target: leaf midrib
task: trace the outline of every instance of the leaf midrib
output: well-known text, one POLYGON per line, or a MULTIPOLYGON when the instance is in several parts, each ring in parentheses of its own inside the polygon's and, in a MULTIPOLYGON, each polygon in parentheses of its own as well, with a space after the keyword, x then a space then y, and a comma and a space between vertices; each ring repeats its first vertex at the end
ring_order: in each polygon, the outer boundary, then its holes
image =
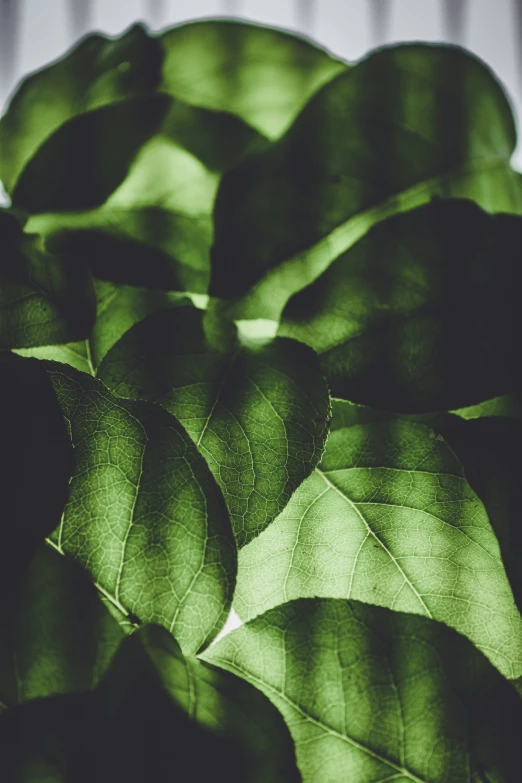
MULTIPOLYGON (((316 472, 318 473, 329 488, 334 490, 350 507, 363 523, 368 535, 371 535, 385 552, 394 564, 409 587, 419 602, 426 615, 433 620, 433 616, 420 594, 395 557, 373 530, 354 502, 330 481, 325 473, 317 467, 316 472)), ((351 597, 348 594, 347 598, 351 597)))
POLYGON ((419 777, 406 768, 399 765, 351 737, 342 733, 313 716, 301 707, 282 691, 276 688, 237 664, 226 660, 212 659, 212 663, 219 661, 224 668, 247 680, 253 681, 261 691, 268 690, 276 697, 282 700, 309 722, 317 726, 326 733, 338 739, 363 752, 377 761, 388 766, 396 772, 403 775, 415 783, 430 783, 426 780, 419 777))

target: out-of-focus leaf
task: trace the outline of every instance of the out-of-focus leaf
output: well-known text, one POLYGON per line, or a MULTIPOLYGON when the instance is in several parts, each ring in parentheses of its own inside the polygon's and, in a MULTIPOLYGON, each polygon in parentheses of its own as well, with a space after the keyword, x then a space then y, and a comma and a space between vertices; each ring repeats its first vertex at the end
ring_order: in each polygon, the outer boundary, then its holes
POLYGON ((277 607, 228 635, 205 653, 205 659, 247 680, 264 692, 283 714, 294 739, 298 764, 305 783, 390 781, 418 783, 438 783, 454 781, 517 783, 522 763, 522 752, 519 739, 522 728, 522 704, 515 690, 467 640, 443 625, 419 616, 400 613, 352 601, 305 599, 277 607))
POLYGON ((522 395, 517 393, 512 393, 481 402, 473 406, 458 409, 452 412, 465 419, 472 419, 484 417, 500 416, 517 419, 522 419, 522 395))
POLYGON ((447 445, 425 426, 397 419, 345 428, 331 432, 320 467, 299 487, 278 519, 240 553, 235 608, 245 621, 276 605, 292 599, 315 596, 354 599, 427 616, 446 623, 467 636, 507 677, 517 678, 522 671, 522 620, 515 604, 496 539, 483 506, 467 482, 461 465, 447 445))
POLYGON ((0 211, 0 350, 64 343, 87 337, 95 319, 95 299, 89 270, 86 263, 67 255, 55 255, 44 250, 40 237, 25 234, 15 216, 5 211, 0 211))
POLYGON ((522 212, 522 191, 519 174, 510 169, 509 162, 517 141, 511 108, 502 89, 488 68, 472 55, 452 46, 405 44, 378 50, 324 86, 306 105, 288 132, 270 148, 248 159, 223 178, 215 206, 215 242, 212 255, 211 295, 234 300, 230 309, 235 318, 277 318, 289 296, 309 284, 378 221, 394 213, 413 208, 436 197, 471 198, 488 211, 522 212))
POLYGON ((229 610, 236 575, 236 555, 230 522, 222 496, 206 464, 177 420, 162 408, 143 402, 136 403, 117 399, 97 380, 64 365, 45 362, 68 426, 75 451, 76 467, 70 486, 69 497, 61 523, 52 535, 52 541, 59 551, 72 556, 85 567, 98 587, 118 611, 123 622, 158 622, 175 634, 185 652, 193 653, 212 640, 224 623, 229 610))
MULTIPOLYGON (((51 138, 65 123, 72 123, 71 151, 101 139, 99 134, 112 133, 110 119, 114 122, 130 111, 133 119, 127 115, 126 139, 118 132, 121 152, 135 152, 143 141, 143 128, 148 134, 152 105, 147 108, 143 101, 153 96, 161 80, 162 52, 157 40, 149 38, 142 25, 134 25, 119 39, 97 34, 85 38, 64 57, 26 78, 14 95, 0 123, 0 177, 6 189, 17 203, 17 188, 22 186, 21 195, 30 199, 33 211, 38 198, 46 204, 48 189, 38 177, 41 172, 37 165, 38 156, 49 144, 61 158, 60 172, 67 163, 68 147, 59 148, 51 138), (99 125, 95 114, 87 115, 107 107, 108 112, 96 115, 107 119, 99 125), (82 130, 86 121, 94 124, 89 133, 82 138, 82 130), (35 179, 28 173, 25 186, 19 181, 24 171, 30 172, 33 167, 35 179), (82 120, 74 138, 75 117, 82 120), (119 109, 111 116, 110 107, 117 104, 119 109), (141 111, 137 115, 136 110, 141 104, 141 111), (30 184, 35 184, 35 190, 31 191, 30 184)), ((96 173, 99 177, 99 147, 92 146, 83 159, 78 158, 78 167, 90 163, 95 152, 96 173)), ((116 161, 111 161, 106 176, 116 176, 116 161)), ((88 183, 90 179, 88 166, 82 171, 88 183)), ((101 187, 100 181, 93 180, 91 184, 96 190, 101 187)), ((51 163, 56 162, 52 154, 44 155, 51 163)), ((63 187, 58 176, 57 184, 50 187, 63 187)), ((118 154, 116 146, 112 144, 113 153, 118 154)), ((157 119, 155 106, 152 115, 157 119)), ((160 104, 166 100, 160 96, 160 104)))
MULTIPOLYGON (((174 101, 157 134, 142 146, 125 179, 97 209, 39 214, 29 219, 26 229, 44 234, 49 247, 57 252, 65 252, 87 262, 97 277, 138 286, 206 292, 209 278, 209 256, 213 233, 212 209, 221 174, 236 163, 251 149, 263 143, 258 134, 235 117, 184 105, 174 101)), ((83 160, 82 149, 77 153, 83 160)), ((85 190, 78 186, 81 195, 85 190)))
MULTIPOLYGON (((460 415, 437 413, 413 415, 401 415, 401 419, 426 424, 451 447, 463 466, 467 481, 483 503, 498 541, 506 570, 518 607, 522 610, 522 529, 519 523, 519 511, 522 504, 520 444, 522 440, 522 424, 517 417, 519 409, 515 394, 475 406, 473 418, 463 420, 460 415), (507 413, 512 410, 514 414, 513 418, 508 418, 507 413)), ((389 421, 397 416, 393 413, 370 408, 335 398, 332 402, 331 431, 360 424, 389 421)))
POLYGON ((230 20, 196 20, 173 28, 162 33, 160 39, 164 54, 163 75, 163 89, 188 103, 216 110, 232 112, 271 139, 280 137, 313 94, 337 75, 347 70, 349 66, 307 39, 289 32, 249 23, 230 20))
POLYGON ((333 395, 372 406, 406 412, 455 409, 522 388, 522 376, 518 353, 522 325, 518 287, 522 240, 522 217, 510 215, 488 215, 469 200, 442 200, 393 217, 373 227, 366 237, 337 259, 323 275, 308 288, 294 296, 285 309, 279 334, 304 341, 317 351, 333 395))
POLYGON ((123 630, 104 605, 92 581, 79 565, 46 546, 42 546, 23 573, 19 574, 19 588, 1 599, 2 621, 2 634, 0 638, 0 700, 10 706, 30 700, 59 694, 86 691, 94 688, 104 673, 124 634, 123 630))
POLYGON ((119 397, 157 401, 179 419, 207 461, 224 494, 230 512, 237 543, 242 546, 261 532, 285 506, 294 491, 319 462, 327 435, 329 408, 329 395, 316 358, 311 350, 296 341, 277 339, 270 341, 238 340, 233 325, 228 326, 192 307, 179 307, 157 312, 131 328, 108 353, 99 367, 98 376, 119 397))
MULTIPOLYGON (((155 114, 166 96, 177 99, 182 112, 187 116, 192 112, 191 106, 233 114, 272 138, 281 134, 314 92, 349 66, 300 36, 248 23, 216 20, 201 20, 173 27, 158 35, 151 35, 142 24, 133 25, 119 39, 97 34, 88 36, 57 61, 26 78, 14 95, 0 124, 0 177, 8 192, 13 194, 23 171, 60 128, 82 117, 81 128, 88 113, 93 114, 89 121, 96 124, 104 109, 108 109, 107 119, 115 106, 114 118, 119 122, 126 112, 135 113, 135 122, 128 122, 124 135, 119 127, 115 141, 136 149, 157 122, 155 114), (155 95, 160 100, 148 106, 145 102, 155 95)), ((114 130, 109 124, 102 128, 92 127, 84 137, 89 142, 114 130)), ((39 197, 46 197, 37 181, 39 197)), ((235 146, 237 140, 231 135, 229 145, 235 146)), ((200 112, 200 117, 211 117, 210 112, 200 112)), ((77 146, 70 138, 70 146, 74 151, 77 146)), ((199 132, 204 134, 204 126, 200 123, 199 132)), ((28 198, 36 197, 27 191, 28 198)))

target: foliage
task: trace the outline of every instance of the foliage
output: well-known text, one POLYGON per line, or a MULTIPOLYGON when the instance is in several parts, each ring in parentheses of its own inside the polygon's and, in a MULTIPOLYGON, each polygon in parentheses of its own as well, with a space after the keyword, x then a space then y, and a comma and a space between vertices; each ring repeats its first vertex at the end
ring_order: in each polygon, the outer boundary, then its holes
POLYGON ((0 176, 12 203, 0 212, 0 406, 3 476, 0 566, 0 777, 8 783, 230 779, 239 783, 385 783, 518 783, 522 766, 522 539, 519 522, 522 377, 518 353, 522 330, 517 269, 522 259, 522 176, 509 166, 517 135, 512 111, 502 87, 484 63, 459 47, 417 43, 386 47, 347 64, 302 37, 252 24, 205 19, 153 34, 138 24, 116 39, 91 34, 60 60, 23 80, 0 122, 0 176), (234 607, 244 625, 217 639, 234 607))

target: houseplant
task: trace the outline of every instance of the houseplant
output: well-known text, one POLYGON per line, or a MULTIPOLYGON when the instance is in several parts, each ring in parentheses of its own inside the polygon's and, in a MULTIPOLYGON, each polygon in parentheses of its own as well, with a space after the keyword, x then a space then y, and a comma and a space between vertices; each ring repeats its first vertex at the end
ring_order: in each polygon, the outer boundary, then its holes
POLYGON ((213 775, 240 781, 452 781, 516 781, 520 771, 522 644, 518 456, 521 378, 516 354, 520 335, 517 277, 522 229, 522 181, 509 162, 517 139, 511 108, 500 84, 482 61, 456 47, 415 43, 379 49, 358 63, 344 63, 306 40, 282 31, 237 22, 205 20, 153 34, 138 24, 116 39, 90 35, 62 59, 23 80, 0 123, 0 176, 12 202, 0 215, 0 328, 4 481, 0 674, 2 773, 7 781, 205 779, 213 775), (245 624, 215 642, 233 605, 245 624))

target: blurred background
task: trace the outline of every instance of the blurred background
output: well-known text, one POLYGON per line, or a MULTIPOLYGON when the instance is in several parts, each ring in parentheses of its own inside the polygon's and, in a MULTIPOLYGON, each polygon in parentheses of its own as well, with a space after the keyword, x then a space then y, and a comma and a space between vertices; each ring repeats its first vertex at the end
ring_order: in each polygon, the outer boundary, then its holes
MULTIPOLYGON (((2 111, 9 94, 20 78, 63 54, 78 38, 95 29, 115 36, 136 20, 142 20, 155 29, 193 19, 211 16, 236 17, 300 32, 311 37, 337 55, 355 61, 377 45, 409 40, 441 41, 458 43, 468 48, 487 62, 504 84, 518 116, 522 118, 522 0, 0 0, 0 106, 2 111)), ((522 146, 519 141, 514 163, 522 171, 522 146)))

